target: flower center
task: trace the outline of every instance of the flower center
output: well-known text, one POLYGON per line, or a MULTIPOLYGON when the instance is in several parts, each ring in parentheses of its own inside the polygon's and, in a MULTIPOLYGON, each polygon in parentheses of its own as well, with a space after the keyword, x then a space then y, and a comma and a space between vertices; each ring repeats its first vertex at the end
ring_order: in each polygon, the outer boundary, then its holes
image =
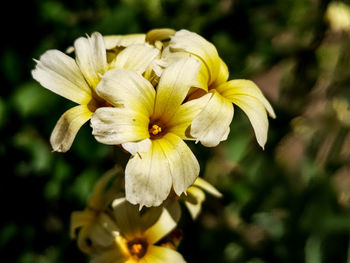
POLYGON ((155 136, 162 132, 162 128, 156 124, 153 124, 149 130, 149 132, 150 134, 155 136))
POLYGON ((129 252, 132 257, 136 259, 140 259, 143 258, 147 251, 148 245, 147 241, 143 239, 135 239, 133 240, 128 242, 127 244, 129 252))

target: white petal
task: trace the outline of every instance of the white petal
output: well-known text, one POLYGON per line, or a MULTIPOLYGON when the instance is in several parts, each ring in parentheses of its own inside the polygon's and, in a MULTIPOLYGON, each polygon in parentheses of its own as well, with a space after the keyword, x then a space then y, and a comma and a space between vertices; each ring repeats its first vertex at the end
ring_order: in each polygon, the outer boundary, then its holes
POLYGON ((199 173, 200 168, 198 162, 196 158, 190 149, 182 139, 176 135, 171 133, 167 133, 161 140, 161 145, 164 152, 168 160, 172 177, 174 192, 179 196, 184 192, 185 192, 188 187, 193 184, 199 173))
POLYGON ((93 129, 92 134, 95 136, 96 140, 104 144, 117 145, 129 142, 135 142, 143 140, 149 137, 148 127, 149 121, 149 117, 139 112, 126 108, 119 108, 103 107, 96 110, 95 114, 91 117, 91 125, 93 129))
POLYGON ((105 46, 107 50, 112 49, 118 47, 127 47, 134 44, 140 44, 145 43, 145 34, 130 34, 128 35, 109 35, 102 37, 104 38, 105 46))
POLYGON ((144 78, 140 74, 135 71, 123 69, 114 69, 107 72, 103 77, 96 89, 96 91, 99 96, 112 104, 117 107, 123 106, 131 108, 144 114, 150 116, 153 112, 155 96, 155 92, 154 88, 150 82, 144 78))
POLYGON ((32 72, 33 78, 37 80, 41 85, 59 95, 79 104, 87 104, 91 99, 91 91, 74 59, 57 50, 49 50, 42 55, 37 63, 36 67, 32 72))
POLYGON ((141 153, 130 158, 125 170, 125 183, 126 197, 128 201, 134 204, 140 204, 140 206, 159 206, 167 197, 171 189, 172 181, 171 173, 168 161, 164 153, 159 140, 154 140, 148 152, 145 153, 141 153))
POLYGON ((193 185, 199 187, 212 195, 218 198, 222 197, 222 194, 213 186, 209 183, 203 179, 199 177, 198 177, 194 183, 193 185))
POLYGON ((198 216, 201 210, 202 204, 205 199, 205 195, 204 193, 201 189, 194 187, 189 187, 187 190, 188 197, 183 197, 185 204, 189 211, 193 220, 195 220, 198 216))
POLYGON ((61 116, 56 125, 51 135, 50 140, 53 150, 53 151, 64 152, 68 151, 72 144, 77 133, 83 124, 88 121, 93 113, 90 111, 86 105, 80 105, 72 108, 67 111, 61 116))
POLYGON ((162 119, 162 121, 166 122, 172 118, 184 100, 191 86, 194 85, 195 81, 199 68, 199 64, 197 60, 188 58, 186 59, 182 59, 168 66, 164 71, 161 76, 160 81, 157 87, 157 92, 154 111, 154 119, 162 119))
POLYGON ((78 38, 74 43, 76 58, 77 63, 85 78, 93 89, 96 87, 100 79, 100 75, 104 74, 107 70, 107 59, 105 46, 103 38, 101 34, 96 32, 91 35, 92 36, 87 38, 83 37, 78 38))
POLYGON ((151 146, 151 140, 148 138, 137 142, 130 142, 124 143, 123 142, 122 147, 131 154, 134 155, 138 153, 148 152, 146 151, 148 151, 150 146, 151 146))
POLYGON ((228 129, 233 117, 233 108, 232 103, 226 100, 226 99, 216 92, 215 91, 213 95, 204 109, 193 121, 191 127, 191 135, 199 141, 204 145, 208 147, 212 147, 217 146, 227 133, 227 129, 228 129))
POLYGON ((139 44, 135 45, 132 45, 126 48, 118 54, 116 58, 112 63, 111 68, 122 68, 131 70, 135 70, 141 74, 143 74, 147 68, 159 54, 159 50, 147 44, 139 44))

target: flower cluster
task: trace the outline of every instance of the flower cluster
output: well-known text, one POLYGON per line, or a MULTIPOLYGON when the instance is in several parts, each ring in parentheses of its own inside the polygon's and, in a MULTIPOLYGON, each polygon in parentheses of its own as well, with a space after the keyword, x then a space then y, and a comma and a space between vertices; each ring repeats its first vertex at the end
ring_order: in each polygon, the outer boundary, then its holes
MULTIPOLYGON (((216 189, 198 177, 200 169, 197 159, 184 141, 188 140, 198 142, 207 147, 213 147, 227 139, 234 111, 233 104, 241 108, 247 115, 252 125, 259 145, 263 148, 267 140, 268 122, 267 115, 275 117, 272 107, 255 84, 251 81, 243 79, 228 80, 229 73, 226 65, 220 57, 214 45, 197 34, 186 30, 156 29, 144 34, 105 36, 98 33, 77 39, 68 51, 76 53, 74 57, 56 50, 49 50, 42 55, 32 73, 33 77, 44 87, 78 104, 64 113, 58 121, 52 133, 50 141, 54 151, 65 152, 70 148, 78 131, 83 124, 90 120, 93 135, 98 142, 111 145, 118 145, 131 154, 125 169, 125 179, 117 185, 105 201, 101 196, 107 195, 98 185, 85 211, 73 214, 73 228, 81 228, 78 238, 79 247, 85 252, 90 253, 103 250, 104 254, 95 258, 95 262, 104 262, 105 257, 119 258, 120 255, 129 255, 134 262, 145 258, 151 250, 161 258, 161 249, 152 245, 157 242, 175 226, 179 218, 178 200, 183 200, 194 218, 198 215, 204 196, 202 189, 216 196, 220 196, 216 189), (135 207, 152 207, 141 215, 135 207), (86 237, 92 233, 96 233, 89 237, 91 247, 86 244, 86 237), (162 227, 160 232, 153 238, 154 230, 162 227), (113 196, 118 192, 126 197, 113 196), (110 209, 106 204, 113 204, 110 209)), ((172 254, 173 261, 164 258, 164 262, 181 262, 179 254, 172 254)), ((127 261, 126 257, 121 257, 112 262, 122 262, 127 261)))

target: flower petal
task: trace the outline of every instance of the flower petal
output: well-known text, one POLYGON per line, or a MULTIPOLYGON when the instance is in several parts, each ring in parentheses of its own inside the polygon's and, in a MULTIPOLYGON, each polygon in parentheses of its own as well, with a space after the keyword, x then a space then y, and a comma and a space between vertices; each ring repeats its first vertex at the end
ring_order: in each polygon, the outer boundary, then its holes
POLYGON ((200 58, 205 64, 209 73, 208 86, 215 82, 218 76, 219 72, 221 68, 221 60, 216 49, 214 45, 196 33, 185 30, 181 30, 176 32, 176 33, 171 39, 169 47, 173 51, 185 51, 190 53, 200 58))
POLYGON ((76 230, 80 228, 88 225, 95 220, 96 216, 96 214, 94 211, 90 210, 86 210, 82 211, 76 211, 72 212, 71 217, 70 230, 70 234, 72 238, 76 238, 76 230))
POLYGON ((189 211, 193 220, 195 220, 198 216, 201 210, 202 204, 205 199, 205 195, 204 193, 201 189, 194 187, 189 187, 187 190, 188 197, 183 197, 185 202, 185 204, 189 211))
POLYGON ((146 254, 143 258, 139 260, 139 263, 151 263, 149 262, 156 263, 165 263, 163 262, 172 263, 184 263, 186 262, 182 256, 181 254, 174 250, 164 247, 155 246, 151 245, 151 247, 150 245, 146 254))
POLYGON ((260 90, 252 81, 246 80, 232 80, 219 86, 217 89, 220 94, 226 98, 231 101, 243 110, 247 115, 254 129, 255 134, 258 142, 263 149, 267 139, 268 125, 268 121, 266 111, 268 112, 270 116, 274 118, 275 114, 270 104, 267 100, 263 95, 260 90))
POLYGON ((116 58, 112 63, 110 67, 113 68, 122 68, 130 70, 134 70, 142 74, 144 73, 147 68, 152 62, 159 54, 159 50, 145 43, 146 44, 140 44, 132 45, 126 48, 118 54, 116 58))
POLYGON ((179 136, 180 138, 188 140, 192 140, 196 139, 190 135, 190 126, 193 120, 204 108, 208 102, 212 95, 213 94, 207 94, 197 99, 191 100, 181 105, 178 110, 175 114, 173 118, 169 121, 168 126, 169 132, 173 133, 179 136))
POLYGON ((213 186, 209 183, 203 179, 199 177, 198 177, 194 183, 193 185, 200 188, 204 190, 208 193, 218 198, 222 197, 222 194, 213 186))
POLYGON ((114 69, 107 72, 103 77, 96 89, 97 94, 102 98, 109 102, 113 105, 117 107, 122 105, 140 112, 146 115, 150 116, 153 112, 155 96, 155 92, 154 88, 150 82, 144 78, 140 74, 135 71, 123 69, 114 69))
POLYGON ((72 144, 77 133, 83 124, 88 121, 93 113, 90 111, 86 105, 80 105, 72 108, 65 112, 60 118, 51 134, 50 141, 53 151, 61 152, 65 152, 69 150, 72 144))
POLYGON ((161 41, 165 40, 170 39, 170 37, 174 35, 176 32, 175 30, 168 28, 163 28, 159 29, 154 29, 147 32, 146 37, 146 41, 147 41, 152 44, 157 41, 161 41))
POLYGON ((154 244, 164 237, 168 234, 176 227, 177 223, 170 214, 167 209, 163 208, 162 213, 158 220, 151 227, 146 230, 144 234, 150 244, 154 244))
POLYGON ((152 140, 152 144, 147 153, 141 153, 130 158, 125 170, 125 181, 126 199, 133 204, 140 204, 140 206, 159 206, 167 197, 171 189, 172 181, 171 173, 168 161, 163 151, 160 140, 152 140))
POLYGON ((94 88, 96 87, 100 79, 100 75, 104 74, 107 70, 107 59, 105 46, 103 38, 100 33, 95 32, 91 36, 86 38, 82 37, 78 38, 74 43, 76 58, 77 63, 85 78, 91 87, 94 88))
POLYGON ((103 36, 103 37, 105 44, 105 48, 108 50, 118 47, 127 47, 134 44, 141 44, 145 43, 145 39, 146 35, 144 34, 130 34, 128 35, 111 35, 103 36))
POLYGON ((59 95, 79 104, 87 104, 91 99, 91 91, 74 59, 57 50, 49 50, 42 55, 37 63, 36 67, 32 72, 33 78, 39 82, 44 87, 59 95))
POLYGON ((128 263, 128 258, 118 246, 113 246, 113 247, 107 250, 105 250, 94 256, 90 262, 91 263, 128 263))
POLYGON ((228 101, 218 93, 214 91, 214 93, 206 106, 202 112, 196 117, 194 119, 191 126, 191 135, 199 141, 204 145, 208 147, 212 147, 217 146, 227 133, 227 129, 228 129, 233 117, 233 108, 232 103, 228 101))
POLYGON ((124 198, 120 198, 113 201, 112 205, 113 209, 113 213, 117 226, 119 226, 121 234, 127 239, 129 240, 137 236, 143 235, 144 232, 153 225, 155 224, 160 217, 162 212, 162 208, 160 207, 151 208, 142 213, 141 214, 137 206, 130 203, 124 198))
POLYGON ((146 151, 148 151, 150 146, 151 146, 151 140, 148 138, 137 142, 130 142, 124 143, 123 142, 122 147, 131 154, 134 155, 138 153, 148 152, 146 151))
POLYGON ((261 91, 255 83, 249 80, 243 79, 236 79, 227 82, 217 87, 216 90, 223 96, 227 99, 234 103, 236 103, 235 102, 239 96, 244 95, 250 96, 255 98, 263 104, 269 114, 270 117, 275 118, 276 116, 274 111, 272 107, 261 91))
POLYGON ((161 118, 164 123, 171 119, 180 106, 184 100, 191 86, 193 86, 199 69, 199 63, 194 59, 188 58, 186 59, 182 59, 176 62, 171 64, 165 69, 160 78, 160 81, 157 87, 157 92, 153 117, 156 119, 161 118))
POLYGON ((135 142, 143 140, 149 137, 148 127, 149 121, 149 117, 142 114, 142 112, 135 111, 131 109, 125 108, 117 108, 103 107, 96 110, 95 114, 91 117, 91 125, 93 129, 92 134, 95 136, 96 140, 103 144, 116 145, 129 142, 135 142))
POLYGON ((176 194, 179 196, 184 192, 185 192, 188 187, 193 184, 199 173, 200 168, 198 162, 196 158, 190 149, 182 139, 176 135, 171 133, 168 133, 160 140, 162 149, 168 160, 169 165, 173 183, 173 188, 176 194))

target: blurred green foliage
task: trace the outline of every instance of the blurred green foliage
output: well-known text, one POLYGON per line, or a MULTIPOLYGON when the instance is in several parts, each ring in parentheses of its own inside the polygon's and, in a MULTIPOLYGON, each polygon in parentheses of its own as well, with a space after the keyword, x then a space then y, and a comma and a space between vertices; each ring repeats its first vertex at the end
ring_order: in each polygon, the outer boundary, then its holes
POLYGON ((2 211, 0 231, 0 247, 3 262, 30 263, 88 262, 88 257, 79 252, 75 243, 69 236, 69 220, 71 211, 83 209, 94 183, 100 175, 114 166, 115 162, 125 163, 127 156, 116 147, 98 144, 91 135, 91 128, 87 124, 80 130, 71 150, 66 154, 52 153, 49 143, 50 134, 60 115, 73 104, 47 91, 32 79, 30 73, 35 64, 33 60, 49 49, 66 50, 77 37, 97 31, 103 34, 122 34, 142 32, 161 27, 186 28, 202 35, 215 44, 221 56, 229 67, 231 78, 247 78, 255 80, 275 107, 277 120, 270 120, 269 138, 264 152, 257 146, 248 118, 236 107, 229 138, 218 147, 210 149, 190 143, 201 164, 201 175, 216 186, 225 196, 220 201, 208 196, 200 218, 194 223, 185 212, 181 226, 185 233, 180 249, 188 262, 285 263, 303 262, 307 263, 350 262, 350 108, 350 31, 333 30, 325 19, 325 11, 330 1, 314 0, 130 0, 112 1, 108 0, 82 1, 35 0, 19 3, 11 2, 5 11, 15 15, 17 23, 8 20, 6 15, 0 19, 5 28, 0 58, 2 77, 0 104, 0 156, 3 169, 1 188, 2 211))

